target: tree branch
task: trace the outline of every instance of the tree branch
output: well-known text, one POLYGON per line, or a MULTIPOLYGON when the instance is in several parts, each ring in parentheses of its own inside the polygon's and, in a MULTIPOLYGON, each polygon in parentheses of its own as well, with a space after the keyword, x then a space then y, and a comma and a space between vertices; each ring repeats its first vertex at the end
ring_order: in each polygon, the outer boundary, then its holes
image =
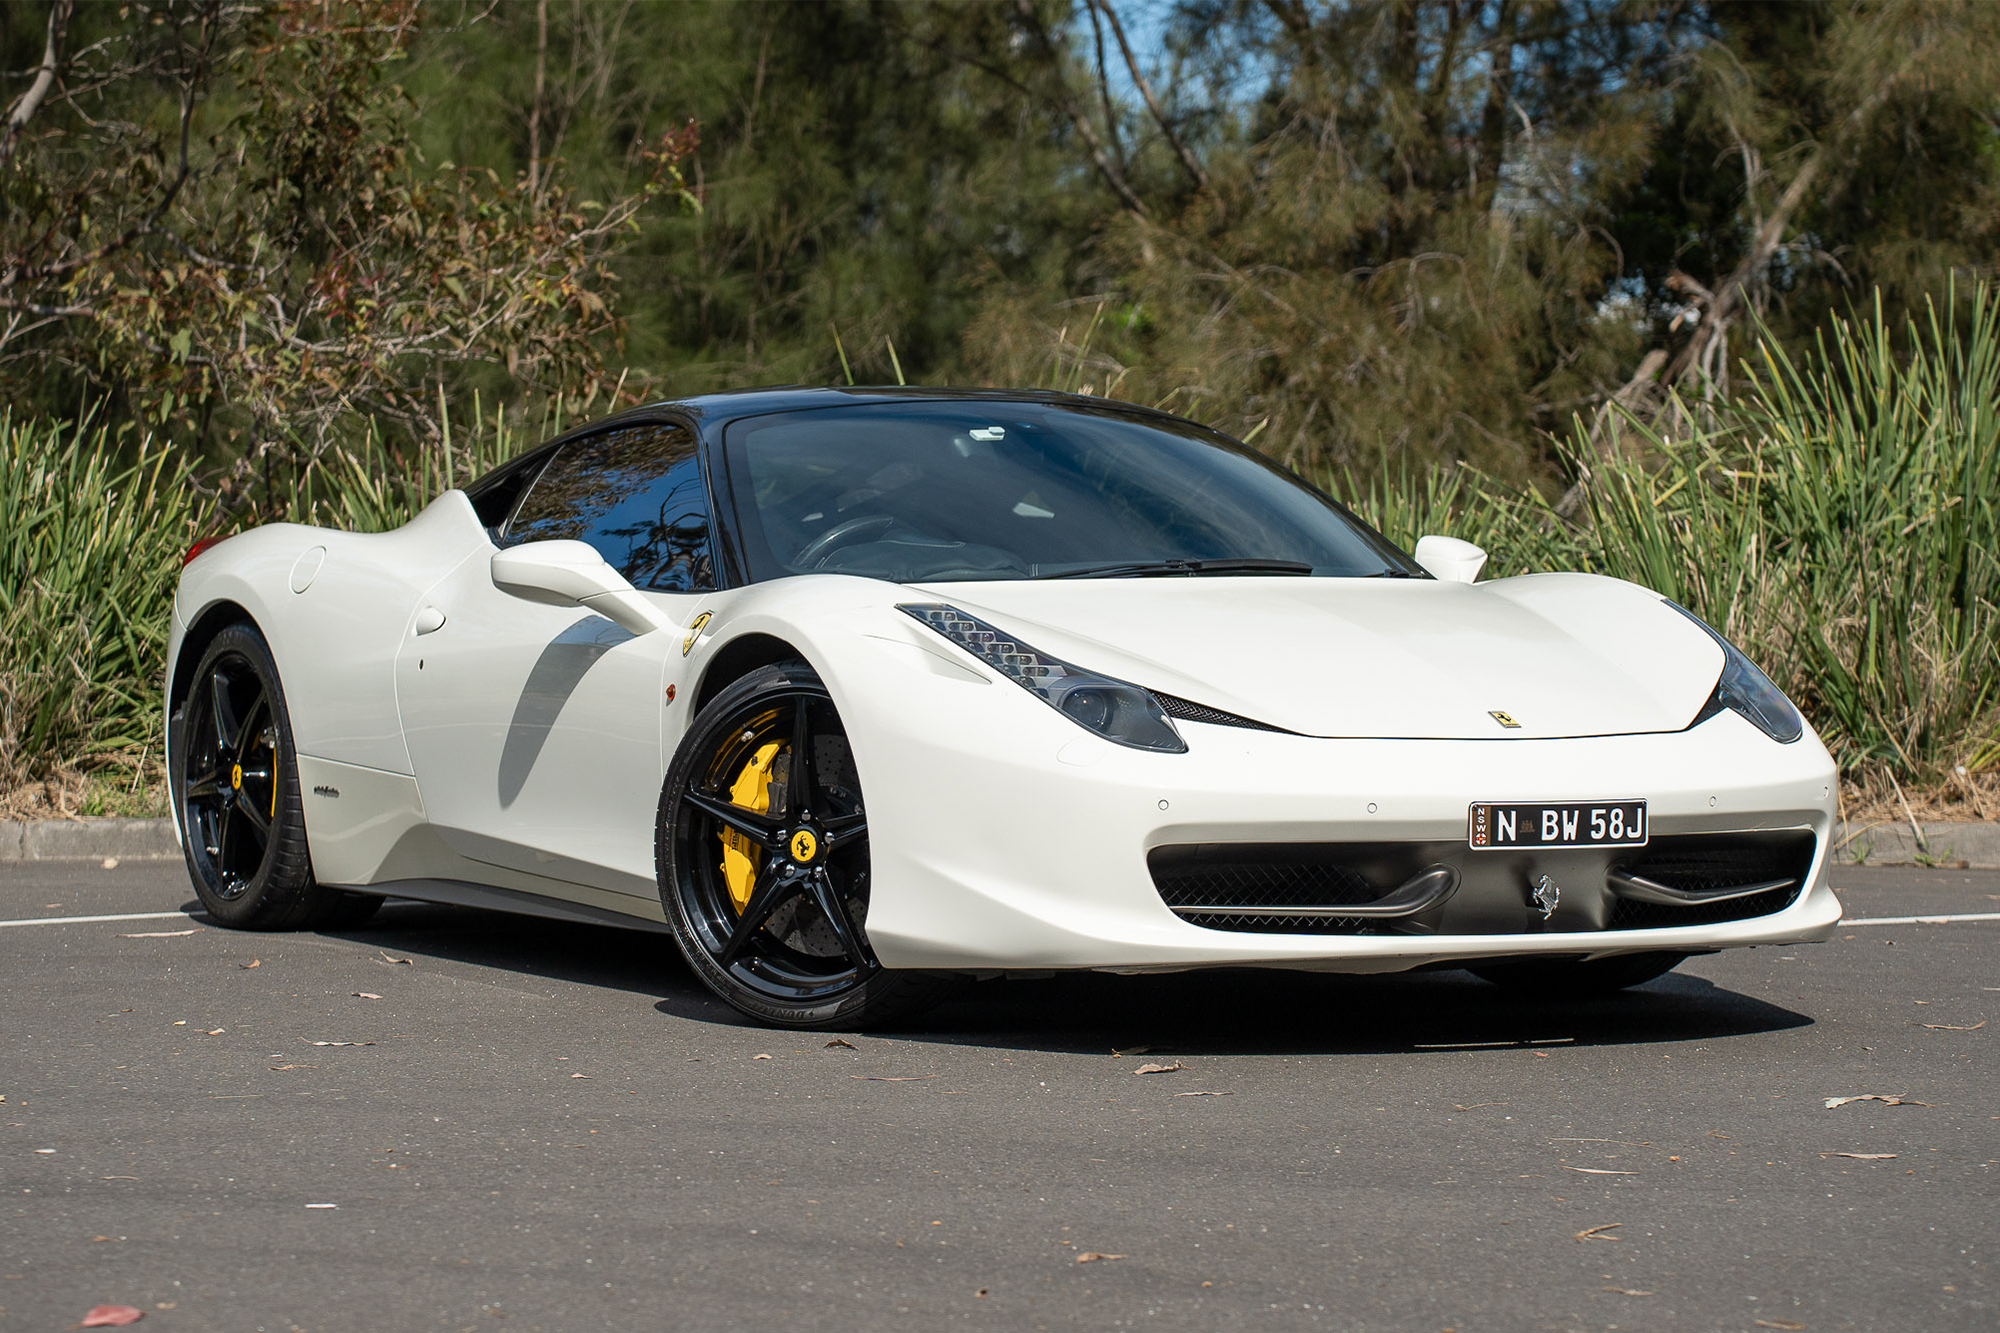
POLYGON ((59 66, 59 47, 66 34, 74 0, 56 0, 50 11, 45 48, 41 64, 37 67, 35 79, 10 110, 4 132, 0 134, 0 170, 11 162, 21 133, 36 113, 54 85, 59 66))
POLYGON ((1128 70, 1151 114, 1197 188, 1206 190, 1210 180, 1202 165, 1175 132, 1147 80, 1143 75, 1118 17, 1109 0, 1091 0, 1093 7, 1102 12, 1109 23, 1128 70))
POLYGON ((1060 58, 1036 10, 1033 0, 1016 0, 1015 6, 1017 13, 1042 52, 1055 85, 1057 102, 1084 142, 1100 173, 1118 196, 1127 210, 1141 216, 1147 215, 1148 210, 1108 154, 1103 143, 1082 107, 1075 101, 1062 74, 1060 58))

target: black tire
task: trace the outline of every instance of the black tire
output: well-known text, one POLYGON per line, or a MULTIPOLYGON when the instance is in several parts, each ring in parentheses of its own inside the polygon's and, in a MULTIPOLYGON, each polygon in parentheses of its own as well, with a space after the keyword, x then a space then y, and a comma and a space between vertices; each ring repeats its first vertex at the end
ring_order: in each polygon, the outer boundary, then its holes
POLYGON ((868 887, 867 828, 858 775, 832 702, 817 675, 802 662, 787 662, 759 669, 726 687, 695 717, 663 785, 656 828, 656 860, 665 915, 693 971, 714 993, 751 1018, 783 1028, 852 1030, 891 1023, 930 1005, 948 987, 948 980, 931 974, 884 969, 876 961, 865 934, 868 887), (732 789, 761 796, 765 808, 738 803, 732 789), (802 748, 814 757, 807 765, 792 762, 802 748))
POLYGON ((1626 954, 1591 960, 1568 958, 1540 959, 1490 963, 1467 967, 1468 971, 1491 983, 1522 994, 1549 999, 1585 998, 1608 994, 1651 981, 1678 966, 1689 955, 1666 952, 1626 954))
POLYGON ((173 803, 191 879, 204 909, 217 922, 236 929, 279 930, 358 924, 377 909, 380 899, 322 887, 314 879, 302 808, 293 739, 280 677, 263 636, 251 624, 239 622, 222 629, 203 650, 187 693, 172 716, 173 803))

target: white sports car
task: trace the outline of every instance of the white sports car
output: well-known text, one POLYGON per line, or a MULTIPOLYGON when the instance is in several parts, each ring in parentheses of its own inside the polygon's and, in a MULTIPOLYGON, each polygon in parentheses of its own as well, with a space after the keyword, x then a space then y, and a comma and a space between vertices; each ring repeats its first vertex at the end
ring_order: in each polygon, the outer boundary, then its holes
POLYGON ((1581 573, 1478 580, 1483 552, 1439 536, 1405 555, 1337 503, 1233 441, 1174 416, 1116 403, 1044 393, 789 389, 708 396, 634 411, 564 434, 381 535, 268 525, 191 552, 176 599, 166 701, 176 819, 198 896, 216 921, 255 930, 359 921, 386 895, 668 930, 704 983, 749 1015, 785 1027, 853 1027, 906 1015, 954 978, 1062 968, 1138 972, 1244 965, 1347 972, 1462 966, 1498 983, 1573 995, 1642 983, 1696 952, 1826 938, 1840 912, 1825 879, 1836 768, 1795 708, 1755 666, 1692 614, 1642 587, 1581 573))

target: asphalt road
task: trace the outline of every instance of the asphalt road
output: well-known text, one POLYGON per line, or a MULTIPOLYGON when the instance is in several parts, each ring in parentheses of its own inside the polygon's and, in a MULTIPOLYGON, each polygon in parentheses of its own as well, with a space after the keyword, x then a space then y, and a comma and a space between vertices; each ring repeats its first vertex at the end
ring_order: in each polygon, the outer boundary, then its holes
MULTIPOLYGON (((178 919, 0 926, 0 1331, 69 1329, 100 1302, 141 1307, 149 1330, 334 1330, 1031 1328, 1940 1330, 2000 1328, 1995 1229, 2000 1219, 2000 922, 1847 926, 1828 944, 1699 958, 1639 991, 1578 1010, 1520 1002, 1459 973, 1354 980, 1250 973, 1000 982, 970 988, 920 1032, 837 1043, 748 1027, 699 989, 662 937, 399 904, 363 932, 257 937, 178 919)), ((88 863, 0 868, 0 918, 170 911, 192 899, 178 865, 88 863)), ((1837 878, 1852 918, 2000 911, 2000 871, 1847 870, 1837 878)))

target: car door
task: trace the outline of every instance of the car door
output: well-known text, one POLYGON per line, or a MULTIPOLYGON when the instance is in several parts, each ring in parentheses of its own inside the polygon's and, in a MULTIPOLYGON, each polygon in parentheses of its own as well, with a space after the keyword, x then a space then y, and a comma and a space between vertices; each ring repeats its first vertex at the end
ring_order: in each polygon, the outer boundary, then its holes
MULTIPOLYGON (((419 606, 417 628, 399 654, 397 676, 402 723, 428 822, 458 856, 537 879, 497 878, 495 883, 616 907, 606 893, 658 902, 653 863, 654 817, 666 761, 659 720, 667 689, 684 687, 681 636, 673 627, 638 636, 583 608, 544 605, 503 592, 491 582, 491 549, 482 549, 429 590, 419 606)), ((641 422, 580 436, 558 448, 496 536, 500 547, 553 539, 585 540, 639 589, 656 595, 675 627, 689 625, 714 587, 709 514, 695 435, 675 422, 641 422)))

